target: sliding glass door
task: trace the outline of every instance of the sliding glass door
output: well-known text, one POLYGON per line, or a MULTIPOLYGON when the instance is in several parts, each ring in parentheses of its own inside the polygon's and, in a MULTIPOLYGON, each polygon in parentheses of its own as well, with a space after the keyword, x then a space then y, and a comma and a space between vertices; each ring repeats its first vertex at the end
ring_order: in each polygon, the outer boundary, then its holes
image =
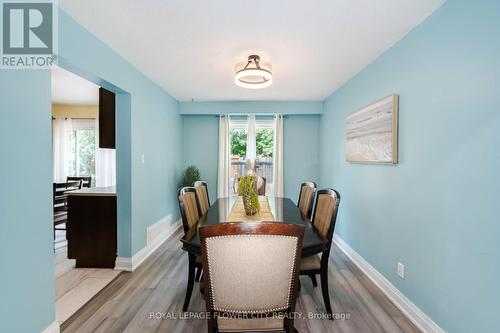
POLYGON ((231 119, 230 124, 230 139, 231 161, 230 182, 232 195, 236 195, 238 178, 248 172, 248 168, 254 165, 256 174, 266 179, 266 195, 274 195, 273 168, 274 136, 274 120, 271 118, 259 118, 254 121, 249 121, 249 117, 242 119, 231 119), (254 126, 253 130, 250 126, 254 126))

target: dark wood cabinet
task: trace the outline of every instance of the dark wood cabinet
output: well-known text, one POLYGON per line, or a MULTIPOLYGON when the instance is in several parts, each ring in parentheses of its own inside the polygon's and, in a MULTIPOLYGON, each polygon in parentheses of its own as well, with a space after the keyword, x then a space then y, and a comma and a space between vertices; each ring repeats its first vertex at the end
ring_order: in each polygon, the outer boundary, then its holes
POLYGON ((68 195, 68 223, 67 227, 68 249, 68 258, 72 259, 76 259, 76 267, 107 268, 114 268, 117 254, 117 200, 115 195, 104 196, 100 195, 68 195))
POLYGON ((115 149, 116 145, 115 141, 115 123, 116 103, 115 94, 101 87, 99 90, 99 148, 110 148, 115 149))

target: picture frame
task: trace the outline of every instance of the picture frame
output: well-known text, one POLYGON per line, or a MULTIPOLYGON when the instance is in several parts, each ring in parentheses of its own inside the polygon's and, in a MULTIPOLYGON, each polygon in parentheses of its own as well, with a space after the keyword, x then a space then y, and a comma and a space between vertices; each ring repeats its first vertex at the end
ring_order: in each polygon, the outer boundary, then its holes
POLYGON ((393 94, 377 101, 363 108, 348 115, 346 121, 346 161, 352 163, 363 163, 398 164, 398 119, 399 95, 393 94))

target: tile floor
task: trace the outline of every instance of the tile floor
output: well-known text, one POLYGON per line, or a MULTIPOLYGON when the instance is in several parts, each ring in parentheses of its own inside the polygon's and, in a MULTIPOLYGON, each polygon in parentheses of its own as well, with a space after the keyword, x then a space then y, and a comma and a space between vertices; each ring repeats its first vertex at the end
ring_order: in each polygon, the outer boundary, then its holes
POLYGON ((119 275, 121 271, 110 269, 82 268, 75 268, 75 260, 67 259, 67 249, 65 239, 64 231, 58 231, 56 235, 54 261, 55 268, 56 314, 56 321, 60 324, 69 318, 119 275))

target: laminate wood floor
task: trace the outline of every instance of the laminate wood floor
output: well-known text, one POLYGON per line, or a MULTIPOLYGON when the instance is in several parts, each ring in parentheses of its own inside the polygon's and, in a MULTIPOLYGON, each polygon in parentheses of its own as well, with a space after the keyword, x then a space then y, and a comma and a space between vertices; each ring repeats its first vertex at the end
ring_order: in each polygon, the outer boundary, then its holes
MULTIPOLYGON (((165 243, 133 273, 122 273, 92 301, 61 326, 64 333, 77 332, 130 332, 135 333, 162 332, 175 333, 206 332, 206 320, 197 318, 184 318, 180 316, 186 288, 187 272, 187 254, 181 250, 180 239, 182 235, 180 231, 165 243)), ((336 246, 330 255, 330 264, 329 285, 333 311, 346 318, 333 321, 321 319, 310 319, 309 315, 318 316, 325 312, 320 287, 314 288, 309 277, 301 277, 302 288, 297 301, 296 311, 305 317, 295 320, 295 326, 300 333, 313 332, 419 332, 416 328, 362 272, 354 266, 336 246)), ((189 308, 193 316, 205 310, 205 304, 199 292, 199 284, 196 282, 189 308)))

